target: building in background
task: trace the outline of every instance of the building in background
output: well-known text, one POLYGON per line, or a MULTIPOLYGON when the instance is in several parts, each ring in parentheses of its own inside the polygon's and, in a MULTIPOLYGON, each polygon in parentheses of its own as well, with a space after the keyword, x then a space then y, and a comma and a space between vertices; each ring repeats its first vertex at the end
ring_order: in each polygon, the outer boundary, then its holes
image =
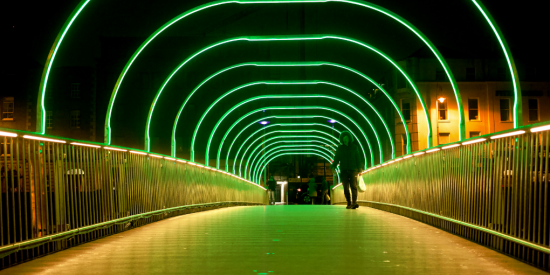
MULTIPOLYGON (((447 60, 456 79, 462 99, 466 130, 465 139, 513 128, 513 107, 514 101, 513 88, 510 78, 510 74, 504 59, 487 57, 479 58, 471 58, 456 52, 442 52, 444 56, 451 56, 447 60)), ((432 140, 434 146, 459 141, 459 124, 458 109, 454 93, 445 73, 436 58, 425 49, 421 49, 411 56, 398 63, 410 75, 424 99, 431 120, 432 140)), ((524 125, 550 120, 550 109, 543 107, 550 106, 550 74, 546 73, 540 64, 533 64, 528 60, 518 59, 516 63, 521 82, 524 125)), ((421 150, 427 148, 427 126, 424 111, 419 101, 409 83, 396 70, 392 70, 380 81, 399 106, 404 116, 411 137, 412 151, 421 150)), ((395 133, 396 155, 403 155, 406 149, 406 136, 404 126, 395 111, 395 133)))

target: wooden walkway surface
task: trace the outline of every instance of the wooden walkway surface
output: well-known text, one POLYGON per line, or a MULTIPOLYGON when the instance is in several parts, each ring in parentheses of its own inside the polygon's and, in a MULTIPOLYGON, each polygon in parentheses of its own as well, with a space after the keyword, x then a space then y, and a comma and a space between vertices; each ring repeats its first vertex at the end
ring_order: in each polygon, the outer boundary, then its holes
POLYGON ((393 214, 365 207, 354 210, 347 210, 342 206, 304 206, 271 206, 237 207, 215 210, 176 217, 131 230, 50 255, 1 271, 0 275, 9 274, 230 274, 412 274, 549 274, 489 249, 422 223, 393 214))

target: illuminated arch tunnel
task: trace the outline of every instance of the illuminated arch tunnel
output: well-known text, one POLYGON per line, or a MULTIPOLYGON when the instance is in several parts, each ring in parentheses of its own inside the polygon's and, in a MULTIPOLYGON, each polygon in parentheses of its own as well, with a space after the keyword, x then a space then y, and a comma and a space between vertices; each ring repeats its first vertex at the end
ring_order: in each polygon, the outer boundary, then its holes
MULTIPOLYGON (((453 75, 445 60, 431 41, 418 29, 403 18, 392 12, 379 6, 361 0, 293 1, 288 0, 276 1, 269 0, 251 1, 235 0, 237 1, 217 1, 208 3, 185 12, 175 17, 159 28, 144 41, 127 62, 116 83, 108 106, 105 125, 105 144, 111 144, 111 115, 117 95, 126 75, 134 62, 150 43, 163 32, 177 22, 193 14, 199 13, 203 10, 227 4, 239 4, 243 5, 254 4, 263 5, 270 4, 291 3, 320 4, 328 2, 339 2, 365 8, 382 14, 396 21, 410 31, 424 43, 432 52, 444 70, 451 84, 458 107, 460 141, 464 136, 464 117, 461 100, 460 93, 453 75)), ((158 90, 150 109, 146 124, 146 150, 150 151, 149 131, 157 101, 168 83, 185 64, 195 57, 206 51, 225 44, 240 41, 254 42, 271 41, 314 41, 333 39, 354 43, 365 49, 375 52, 394 66, 410 84, 424 110, 427 125, 430 125, 425 103, 412 79, 385 53, 366 43, 355 39, 337 35, 302 35, 296 36, 239 37, 223 40, 201 49, 182 62, 166 79, 158 90)), ((64 37, 68 34, 71 26, 81 12, 85 12, 85 8, 91 0, 82 0, 65 23, 52 47, 51 53, 48 57, 44 70, 40 87, 37 108, 37 131, 42 134, 46 133, 45 120, 46 107, 44 100, 47 89, 48 81, 52 66, 64 37)), ((514 127, 521 127, 521 91, 515 65, 508 46, 493 18, 479 1, 472 0, 493 31, 504 53, 512 78, 515 99, 513 109, 514 127)), ((378 88, 387 96, 386 91, 365 75, 356 70, 346 66, 328 62, 305 62, 296 64, 280 63, 245 63, 222 69, 205 80, 191 92, 181 107, 175 120, 172 133, 172 155, 175 156, 176 128, 183 109, 190 98, 205 82, 218 75, 231 69, 243 66, 333 66, 344 69, 360 75, 378 88)), ((346 123, 346 129, 350 130, 349 126, 355 127, 363 134, 364 140, 357 139, 362 146, 365 162, 368 163, 362 142, 366 142, 371 156, 371 165, 375 164, 373 159, 373 148, 365 133, 364 128, 348 117, 351 124, 346 123)), ((379 151, 380 163, 384 160, 380 137, 375 128, 370 125, 376 138, 379 151)), ((338 98, 327 95, 287 95, 288 99, 302 97, 307 98, 320 97, 338 100, 338 98)), ((223 120, 223 117, 213 129, 209 139, 205 156, 206 164, 208 163, 210 144, 216 130, 223 120)), ((228 129, 219 147, 215 165, 219 166, 223 142, 232 128, 228 129)), ((386 124, 384 124, 389 136, 392 153, 391 158, 395 157, 393 137, 386 124)), ((296 110, 291 106, 267 106, 273 110, 296 110)), ((303 109, 337 111, 328 107, 314 107, 302 106, 303 109)), ((351 104, 347 104, 350 108, 357 110, 366 121, 371 124, 369 118, 351 104)), ((393 100, 388 96, 389 100, 402 120, 403 116, 393 100)), ((268 96, 256 96, 242 102, 247 102, 258 99, 268 99, 268 96)), ((431 127, 428 127, 428 148, 431 147, 431 127)), ((228 170, 228 164, 230 149, 226 158, 226 170, 228 170)), ((410 141, 408 143, 407 153, 410 153, 410 141)), ((273 99, 282 95, 272 95, 273 99)), ((234 127, 240 119, 230 127, 234 127)), ((232 148, 235 141, 228 147, 232 148)), ((196 136, 199 124, 194 134, 196 136)), ((343 100, 338 101, 342 103, 347 103, 343 100)), ((237 109, 234 105, 231 110, 237 109)), ((241 135, 246 128, 238 134, 241 135)), ((354 133, 355 138, 359 137, 354 133)))

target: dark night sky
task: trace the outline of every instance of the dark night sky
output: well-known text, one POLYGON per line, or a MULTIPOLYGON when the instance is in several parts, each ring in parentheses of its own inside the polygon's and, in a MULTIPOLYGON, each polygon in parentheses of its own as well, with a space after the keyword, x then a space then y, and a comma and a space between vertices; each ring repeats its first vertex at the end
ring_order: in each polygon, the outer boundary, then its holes
MULTIPOLYGON (((78 45, 88 57, 92 52, 97 58, 99 43, 97 37, 101 35, 106 36, 146 36, 163 23, 177 14, 208 1, 147 1, 143 0, 131 1, 100 1, 94 0, 89 5, 87 12, 82 19, 88 20, 86 26, 75 24, 70 37, 84 37, 88 43, 78 45)), ((437 44, 469 51, 481 48, 490 48, 496 45, 495 41, 487 38, 488 28, 475 11, 470 1, 410 1, 399 0, 381 1, 371 1, 391 10, 413 23, 437 44)), ((10 35, 8 46, 9 53, 14 51, 19 55, 25 55, 43 64, 54 39, 65 19, 79 1, 75 0, 59 0, 57 1, 10 1, 11 7, 4 9, 4 28, 10 35)), ((539 58, 548 59, 549 16, 546 1, 520 1, 513 5, 497 0, 485 0, 484 3, 496 19, 516 55, 527 55, 539 58)), ((402 28, 396 24, 385 25, 380 24, 373 27, 388 34, 402 28)), ((394 52, 403 58, 415 50, 408 47, 402 47, 394 52)), ((89 65, 94 62, 89 58, 71 59, 71 62, 89 65)), ((367 16, 372 16, 374 12, 364 11, 367 16)), ((368 25, 363 29, 369 29, 368 25)), ((71 42, 69 37, 67 43, 71 42)), ((384 49, 383 45, 378 47, 384 49)))

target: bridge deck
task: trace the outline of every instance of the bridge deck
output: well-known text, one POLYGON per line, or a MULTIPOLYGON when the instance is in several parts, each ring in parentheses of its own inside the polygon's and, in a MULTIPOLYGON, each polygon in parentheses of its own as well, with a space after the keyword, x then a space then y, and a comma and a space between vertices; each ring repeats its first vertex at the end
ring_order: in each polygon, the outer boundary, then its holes
POLYGON ((542 271, 484 247, 419 222, 393 214, 364 207, 354 211, 340 206, 260 206, 228 208, 181 216, 148 225, 82 245, 4 270, 0 274, 28 274, 39 273, 66 274, 145 274, 149 273, 182 274, 548 274, 542 271))

